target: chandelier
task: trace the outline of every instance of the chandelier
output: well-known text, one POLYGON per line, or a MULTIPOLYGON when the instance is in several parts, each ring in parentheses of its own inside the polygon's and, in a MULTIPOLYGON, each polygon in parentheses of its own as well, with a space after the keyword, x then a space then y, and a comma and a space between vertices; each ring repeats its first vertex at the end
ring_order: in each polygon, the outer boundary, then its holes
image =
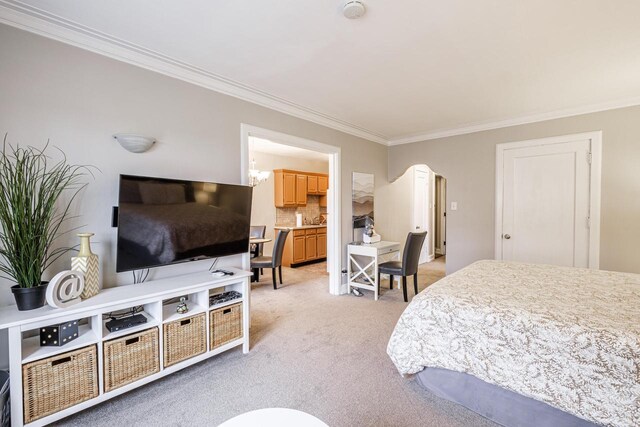
POLYGON ((249 177, 249 184, 252 188, 267 180, 270 175, 270 171, 261 171, 255 168, 255 159, 252 159, 251 164, 248 175, 249 177))

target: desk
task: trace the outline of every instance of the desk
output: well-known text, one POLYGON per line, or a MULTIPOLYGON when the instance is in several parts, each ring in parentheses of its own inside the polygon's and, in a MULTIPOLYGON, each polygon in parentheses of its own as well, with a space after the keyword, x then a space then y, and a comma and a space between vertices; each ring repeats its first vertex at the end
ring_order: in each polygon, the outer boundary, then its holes
POLYGON ((370 290, 374 292, 374 299, 378 300, 379 287, 377 270, 378 270, 379 259, 383 256, 397 259, 400 249, 400 242, 381 241, 373 244, 353 243, 348 245, 348 256, 347 269, 348 279, 347 284, 349 293, 353 287, 370 290), (357 272, 352 271, 352 266, 356 266, 357 272), (361 261, 364 257, 368 258, 365 262, 361 261))

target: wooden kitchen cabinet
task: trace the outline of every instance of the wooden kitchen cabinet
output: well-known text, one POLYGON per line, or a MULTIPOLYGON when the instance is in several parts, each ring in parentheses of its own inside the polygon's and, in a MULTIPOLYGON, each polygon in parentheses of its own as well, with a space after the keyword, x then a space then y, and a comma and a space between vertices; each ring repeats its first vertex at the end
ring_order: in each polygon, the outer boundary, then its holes
POLYGON ((307 193, 310 194, 317 194, 319 190, 318 185, 318 178, 320 177, 313 175, 308 175, 307 178, 307 193))
POLYGON ((296 190, 297 174, 281 170, 274 170, 274 192, 275 198, 274 202, 276 207, 295 207, 297 204, 297 194, 296 190))
POLYGON ((306 253, 305 248, 306 244, 306 240, 305 236, 294 236, 292 241, 293 241, 292 255, 291 259, 292 263, 300 263, 306 261, 306 253))
POLYGON ((296 204, 303 206, 307 204, 307 175, 300 174, 296 174, 296 189, 295 194, 296 204))
POLYGON ((317 235, 313 234, 314 235, 309 235, 305 236, 306 245, 305 250, 306 260, 308 261, 317 259, 317 235))
POLYGON ((328 185, 328 175, 319 173, 294 171, 294 170, 279 169, 274 171, 274 187, 275 207, 284 207, 307 206, 307 195, 320 195, 320 207, 326 207, 326 197, 328 185), (324 196, 325 200, 321 200, 324 196))
POLYGON ((290 267, 311 261, 326 259, 327 249, 327 230, 325 226, 320 227, 315 227, 299 229, 293 229, 286 241, 283 256, 283 265, 290 267))
POLYGON ((326 258, 327 252, 327 241, 326 228, 322 228, 324 229, 318 229, 317 240, 317 258, 326 258))
POLYGON ((317 184, 318 190, 318 194, 325 195, 327 194, 328 184, 328 175, 318 175, 317 179, 318 183, 317 184))

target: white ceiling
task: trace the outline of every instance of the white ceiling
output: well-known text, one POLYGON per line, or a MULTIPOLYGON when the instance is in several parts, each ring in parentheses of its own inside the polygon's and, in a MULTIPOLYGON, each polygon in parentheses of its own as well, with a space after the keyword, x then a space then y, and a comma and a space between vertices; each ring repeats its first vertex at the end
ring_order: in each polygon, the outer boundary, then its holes
POLYGON ((323 153, 274 142, 265 139, 249 136, 249 152, 257 152, 270 154, 280 156, 293 157, 301 159, 318 160, 328 163, 328 155, 323 153))
POLYGON ((0 22, 4 22, 124 59, 123 49, 137 51, 133 62, 143 63, 141 55, 199 75, 191 79, 200 85, 202 79, 216 80, 222 91, 305 118, 380 142, 404 142, 640 103, 640 0, 445 0, 364 0, 368 13, 360 20, 348 20, 341 15, 341 0, 271 0, 249 1, 196 0, 27 0, 23 3, 10 0, 0 0, 0 22), (48 27, 35 22, 33 17, 44 18, 48 27))

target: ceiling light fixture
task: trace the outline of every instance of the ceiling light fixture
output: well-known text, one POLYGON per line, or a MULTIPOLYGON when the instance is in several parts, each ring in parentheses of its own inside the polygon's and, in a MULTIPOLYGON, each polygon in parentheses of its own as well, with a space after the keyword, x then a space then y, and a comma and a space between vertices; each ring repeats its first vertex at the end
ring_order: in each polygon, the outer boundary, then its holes
POLYGON ((256 169, 255 165, 255 161, 256 160, 252 159, 251 164, 249 171, 249 184, 252 188, 263 182, 267 180, 270 175, 270 171, 260 171, 256 169))
POLYGON ((346 18, 351 19, 356 19, 361 17, 365 14, 366 10, 364 5, 362 1, 356 0, 348 0, 345 4, 343 8, 343 13, 346 18))

